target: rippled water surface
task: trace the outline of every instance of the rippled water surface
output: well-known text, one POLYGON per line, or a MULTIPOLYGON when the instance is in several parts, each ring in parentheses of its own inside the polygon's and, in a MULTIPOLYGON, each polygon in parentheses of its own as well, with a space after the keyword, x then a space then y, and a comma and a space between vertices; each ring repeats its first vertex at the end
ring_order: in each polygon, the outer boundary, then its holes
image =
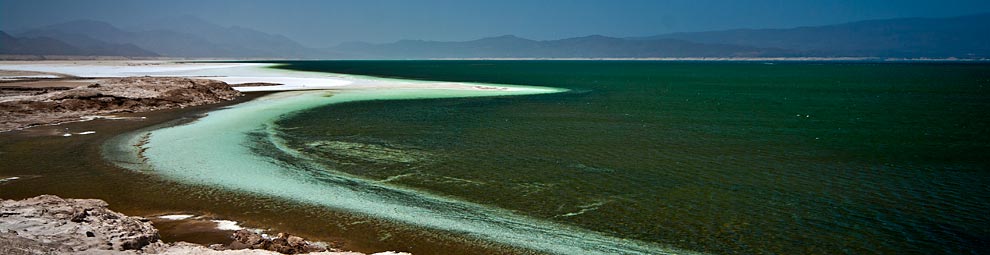
POLYGON ((704 252, 727 253, 982 253, 990 236, 988 156, 990 151, 990 64, 909 63, 789 63, 550 61, 316 61, 287 63, 287 69, 419 79, 547 86, 571 89, 563 93, 521 96, 354 102, 317 107, 280 118, 267 133, 310 164, 391 187, 502 209, 522 217, 594 231, 604 235, 704 252))

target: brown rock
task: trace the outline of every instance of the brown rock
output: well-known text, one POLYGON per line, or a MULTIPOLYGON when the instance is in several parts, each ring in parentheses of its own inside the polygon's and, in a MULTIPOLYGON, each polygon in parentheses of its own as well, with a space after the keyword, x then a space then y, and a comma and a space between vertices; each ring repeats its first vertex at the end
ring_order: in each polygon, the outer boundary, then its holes
POLYGON ((109 114, 121 112, 141 112, 171 108, 177 108, 215 103, 234 99, 242 94, 223 82, 214 80, 169 77, 130 77, 106 80, 101 84, 79 87, 63 90, 55 90, 35 95, 0 96, 0 132, 43 123, 55 123, 76 120, 83 116, 92 115, 109 114))
POLYGON ((267 238, 258 233, 247 230, 238 230, 232 235, 235 240, 229 247, 233 249, 262 249, 285 254, 295 254, 328 251, 327 247, 318 244, 307 242, 303 238, 283 233, 279 233, 274 237, 267 238))
POLYGON ((27 239, 51 246, 55 250, 63 252, 81 251, 94 249, 109 250, 136 250, 159 241, 158 231, 148 222, 143 222, 138 218, 131 217, 109 210, 105 201, 90 199, 63 199, 56 196, 45 195, 18 201, 12 200, 0 201, 0 222, 0 233, 4 233, 10 238, 27 239))
POLYGON ((150 254, 189 255, 219 254, 228 255, 267 255, 309 253, 314 252, 321 255, 362 255, 362 253, 330 251, 323 245, 308 242, 299 237, 281 233, 273 238, 267 238, 260 234, 245 230, 239 230, 234 233, 235 244, 225 247, 218 245, 205 246, 188 243, 164 243, 159 239, 158 232, 146 218, 127 216, 107 209, 107 202, 95 199, 63 199, 56 196, 45 195, 17 201, 13 200, 0 200, 0 254, 77 254, 84 255, 125 254, 129 255, 150 254))

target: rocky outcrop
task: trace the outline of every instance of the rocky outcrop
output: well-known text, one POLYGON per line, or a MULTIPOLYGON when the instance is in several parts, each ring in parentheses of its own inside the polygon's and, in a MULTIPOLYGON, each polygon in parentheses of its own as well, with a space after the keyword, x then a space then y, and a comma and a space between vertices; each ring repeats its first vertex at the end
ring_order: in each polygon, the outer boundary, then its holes
POLYGON ((235 241, 230 246, 231 249, 260 249, 273 251, 285 254, 292 254, 318 252, 327 251, 327 246, 319 245, 314 243, 306 242, 303 238, 283 233, 279 233, 274 237, 270 237, 251 231, 242 229, 235 232, 233 236, 235 241))
MULTIPOLYGON (((0 254, 7 255, 34 254, 140 254, 201 255, 205 254, 246 255, 308 254, 319 255, 363 255, 363 253, 349 252, 329 249, 324 245, 307 241, 297 236, 281 233, 273 237, 246 230, 237 230, 232 237, 234 241, 229 245, 213 245, 209 247, 185 242, 165 243, 160 240, 158 232, 147 218, 128 216, 109 210, 105 201, 94 199, 64 199, 49 194, 21 200, 0 200, 0 254)), ((371 255, 411 255, 403 252, 382 252, 371 255)))
POLYGON ((102 82, 65 90, 51 90, 38 94, 0 97, 0 131, 4 131, 38 125, 74 121, 84 116, 99 115, 126 112, 142 112, 155 110, 193 106, 215 103, 234 99, 242 94, 221 81, 171 77, 129 77, 106 80, 102 82))
POLYGON ((96 249, 101 250, 139 250, 153 243, 159 242, 159 233, 146 218, 131 217, 109 210, 105 201, 92 199, 63 199, 56 196, 44 195, 19 201, 7 200, 0 202, 0 238, 5 245, 0 246, 0 253, 5 254, 18 253, 17 250, 28 250, 40 248, 60 252, 72 252, 96 249), (24 244, 22 248, 18 244, 24 244))

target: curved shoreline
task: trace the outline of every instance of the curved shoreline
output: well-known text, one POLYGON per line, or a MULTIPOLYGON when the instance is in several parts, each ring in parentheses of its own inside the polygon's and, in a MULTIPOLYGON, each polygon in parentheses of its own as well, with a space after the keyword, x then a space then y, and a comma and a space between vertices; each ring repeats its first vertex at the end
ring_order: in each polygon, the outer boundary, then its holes
POLYGON ((549 253, 574 253, 597 252, 643 254, 664 254, 688 252, 641 242, 611 237, 591 231, 514 214, 507 211, 393 186, 326 169, 303 166, 287 166, 256 155, 246 145, 250 134, 263 134, 285 155, 297 158, 301 155, 278 143, 274 133, 269 130, 276 120, 300 111, 330 104, 369 100, 387 100, 537 94, 564 91, 557 89, 463 83, 416 81, 381 78, 370 80, 354 80, 356 88, 340 90, 330 96, 321 91, 281 92, 228 108, 212 112, 208 115, 193 122, 134 134, 129 139, 117 140, 118 148, 131 148, 131 160, 113 160, 122 166, 134 169, 152 170, 154 174, 179 182, 196 185, 218 186, 231 190, 265 196, 277 197, 302 203, 323 206, 416 226, 465 234, 471 237, 549 253), (150 133, 149 139, 141 146, 133 139, 150 133), (145 159, 135 158, 136 151, 143 151, 145 159))
MULTIPOLYGON (((324 91, 297 91, 277 93, 209 113, 204 117, 182 124, 172 123, 146 128, 151 131, 134 132, 106 141, 117 145, 115 150, 105 150, 118 165, 132 169, 153 170, 153 174, 169 180, 192 185, 219 186, 223 189, 338 209, 389 221, 463 234, 471 237, 528 249, 554 253, 606 252, 653 254, 686 252, 637 241, 615 238, 578 228, 520 216, 499 209, 399 188, 321 169, 291 172, 259 157, 243 146, 248 134, 262 132, 272 138, 273 133, 264 131, 266 126, 284 115, 328 104, 367 100, 391 100, 456 97, 517 95, 560 92, 565 90, 533 87, 396 79, 329 74, 314 78, 314 73, 266 69, 267 65, 253 65, 227 69, 219 68, 155 74, 157 75, 207 77, 223 81, 232 77, 268 77, 259 82, 270 82, 273 78, 297 83, 292 90, 335 89, 337 93, 331 95, 324 91), (347 81, 326 86, 307 86, 306 82, 322 79, 347 81), (234 150, 229 154, 213 150, 214 146, 234 150), (151 133, 146 143, 137 140, 146 133, 151 133), (203 128, 203 124, 220 124, 219 128, 203 128), (197 165, 173 165, 181 162, 198 162, 197 165), (259 69, 262 76, 249 76, 259 69), (190 142, 198 142, 202 147, 190 146, 190 142), (142 150, 146 159, 135 153, 142 150), (121 155, 135 160, 121 160, 121 155), (297 74, 305 77, 283 77, 297 74), (315 198, 308 194, 323 194, 315 198), (140 149, 134 144, 145 144, 140 149), (244 155, 253 158, 246 161, 244 155), (260 180, 266 183, 251 183, 260 180)), ((292 153, 283 146, 281 153, 292 153)))
MULTIPOLYGON (((183 109, 174 109, 136 114, 123 114, 124 120, 101 119, 68 123, 57 126, 43 126, 0 134, 4 142, 0 147, 1 177, 14 177, 13 181, 2 183, 7 191, 5 198, 26 198, 44 194, 104 199, 125 213, 150 217, 161 214, 194 212, 215 215, 224 218, 235 219, 252 227, 284 232, 297 233, 309 239, 340 243, 342 248, 369 253, 386 250, 403 250, 419 253, 473 254, 479 250, 494 251, 509 248, 505 245, 482 242, 444 232, 419 228, 337 210, 323 209, 315 210, 294 202, 204 186, 183 184, 142 172, 128 171, 108 162, 105 156, 106 143, 122 134, 179 124, 201 118, 209 112, 252 100, 273 92, 258 92, 227 102, 183 109), (61 133, 70 131, 95 130, 97 134, 62 138, 61 133), (330 216, 326 221, 315 222, 309 219, 315 215, 330 216), (48 150, 41 158, 30 151, 48 150), (273 216, 280 214, 291 215, 291 220, 273 216), (77 187, 80 182, 89 184, 77 187)), ((239 75, 259 70, 269 77, 295 76, 342 79, 332 75, 269 69, 256 65, 243 67, 227 73, 239 75)), ((67 66, 86 71, 95 64, 97 69, 122 67, 130 62, 98 63, 63 63, 31 62, 31 68, 61 68, 67 66)), ((412 88, 450 88, 487 90, 494 87, 481 85, 477 88, 470 88, 456 83, 440 82, 424 85, 422 81, 407 81, 394 89, 405 90, 412 88)), ((366 82, 355 86, 321 86, 317 84, 300 84, 310 91, 288 93, 321 93, 310 90, 334 88, 349 91, 367 91, 382 88, 379 82, 366 82)), ((219 78, 208 71, 187 71, 183 73, 159 72, 147 76, 192 77, 219 78)), ((215 239, 188 236, 170 240, 187 241, 208 245, 215 239)))

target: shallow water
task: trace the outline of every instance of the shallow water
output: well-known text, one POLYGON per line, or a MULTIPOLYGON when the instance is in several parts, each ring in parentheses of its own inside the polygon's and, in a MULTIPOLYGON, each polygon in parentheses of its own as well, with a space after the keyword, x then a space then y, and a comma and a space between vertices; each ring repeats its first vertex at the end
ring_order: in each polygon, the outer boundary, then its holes
POLYGON ((520 97, 478 98, 366 102, 320 107, 280 119, 272 132, 288 146, 325 168, 466 201, 506 209, 531 217, 591 230, 614 236, 698 251, 721 253, 981 253, 988 240, 988 155, 990 151, 990 65, 958 63, 764 63, 538 61, 315 61, 287 63, 289 69, 436 80, 535 85, 568 88, 570 92, 520 97))
POLYGON ((349 91, 328 96, 323 92, 294 92, 216 112, 192 124, 153 131, 145 153, 153 172, 171 180, 328 207, 404 224, 448 231, 458 235, 555 253, 620 252, 658 253, 678 249, 719 253, 981 253, 989 235, 986 212, 990 193, 987 171, 990 65, 929 63, 719 63, 557 61, 312 61, 287 63, 290 69, 418 79, 549 86, 570 89, 564 93, 495 97, 463 97, 477 94, 444 95, 431 91, 349 91), (420 100, 393 100, 412 96, 420 100))
MULTIPOLYGON (((550 93, 557 90, 537 88, 520 92, 452 90, 415 90, 411 89, 347 91, 333 94, 323 91, 278 93, 227 109, 216 111, 191 123, 152 131, 149 136, 136 135, 124 145, 142 144, 143 150, 131 160, 134 164, 125 164, 136 170, 148 171, 182 183, 218 187, 329 207, 419 226, 456 232, 479 238, 540 251, 571 254, 580 253, 662 254, 676 250, 646 243, 605 236, 593 232, 518 215, 507 211, 434 195, 307 164, 308 156, 285 145, 271 130, 274 120, 301 110, 323 105, 370 100, 397 100, 406 99, 550 93), (243 146, 249 143, 261 144, 253 146, 243 146)), ((404 155, 392 157, 402 160, 404 155)))
MULTIPOLYGON (((155 218, 160 215, 179 214, 203 215, 212 219, 233 220, 246 227, 263 229, 271 234, 284 232, 302 236, 310 240, 323 241, 342 249, 371 253, 392 250, 410 251, 416 254, 476 254, 519 253, 524 251, 505 246, 426 229, 412 227, 320 206, 310 206, 289 200, 251 194, 222 188, 182 183, 146 172, 123 169, 107 161, 105 156, 132 149, 128 144, 124 150, 116 146, 127 143, 120 140, 132 138, 135 133, 184 123, 198 118, 200 114, 237 102, 227 102, 214 105, 124 115, 147 117, 118 120, 99 120, 38 127, 20 131, 0 133, 0 178, 19 177, 0 183, 0 199, 19 199, 45 194, 52 194, 67 198, 94 198, 108 201, 111 209, 129 215, 155 218), (92 129, 96 134, 62 137, 65 132, 84 132, 92 129)), ((190 224, 156 221, 156 226, 166 242, 186 241, 205 245, 230 243, 229 233, 214 229, 215 224, 190 224)), ((256 98, 262 94, 249 94, 238 102, 256 98)))

